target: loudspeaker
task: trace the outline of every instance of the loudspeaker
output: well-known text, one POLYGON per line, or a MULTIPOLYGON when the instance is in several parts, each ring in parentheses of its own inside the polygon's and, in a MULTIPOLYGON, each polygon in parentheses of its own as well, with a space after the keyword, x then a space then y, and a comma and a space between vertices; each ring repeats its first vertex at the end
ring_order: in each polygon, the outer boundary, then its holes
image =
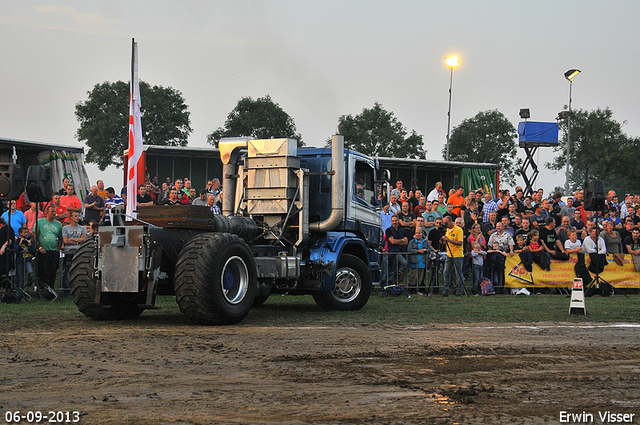
POLYGON ((592 211, 600 211, 604 208, 605 202, 605 195, 604 182, 601 180, 593 180, 585 182, 584 189, 584 206, 585 210, 592 211))
POLYGON ((33 165, 27 169, 27 194, 31 202, 43 202, 51 200, 52 197, 51 166, 33 165))
POLYGON ((21 169, 19 165, 11 163, 0 163, 0 200, 14 200, 18 199, 24 190, 24 182, 21 169))

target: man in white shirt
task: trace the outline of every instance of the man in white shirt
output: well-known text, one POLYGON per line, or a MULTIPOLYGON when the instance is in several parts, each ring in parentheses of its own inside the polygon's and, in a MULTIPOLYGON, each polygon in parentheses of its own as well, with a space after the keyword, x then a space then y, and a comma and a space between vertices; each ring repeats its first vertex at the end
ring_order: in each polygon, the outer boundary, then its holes
POLYGON ((441 182, 437 182, 434 189, 428 194, 427 199, 429 201, 433 202, 434 200, 438 200, 438 194, 444 191, 442 189, 442 184, 441 182))
POLYGON ((585 238, 583 245, 583 253, 588 254, 602 254, 606 255, 606 246, 604 240, 598 234, 598 228, 594 227, 590 229, 590 233, 589 237, 585 238))
POLYGON ((595 274, 599 274, 603 272, 607 263, 606 258, 606 248, 605 241, 599 236, 597 227, 590 228, 590 236, 584 239, 582 248, 584 254, 589 254, 590 259, 590 263, 588 270, 595 274))

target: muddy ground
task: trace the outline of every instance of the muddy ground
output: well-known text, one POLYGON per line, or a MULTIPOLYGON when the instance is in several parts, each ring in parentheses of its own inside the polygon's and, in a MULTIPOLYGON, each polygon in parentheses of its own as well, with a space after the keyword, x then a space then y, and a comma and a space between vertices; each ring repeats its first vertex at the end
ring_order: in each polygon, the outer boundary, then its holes
POLYGON ((617 324, 574 325, 570 324, 502 325, 475 325, 320 327, 261 327, 255 326, 201 327, 185 324, 169 325, 135 321, 113 326, 106 322, 83 329, 63 327, 44 332, 14 332, 3 328, 0 344, 0 409, 4 420, 6 411, 81 411, 81 424, 453 424, 561 424, 561 412, 593 414, 595 423, 602 423, 597 413, 634 414, 632 423, 640 423, 640 326, 617 324))

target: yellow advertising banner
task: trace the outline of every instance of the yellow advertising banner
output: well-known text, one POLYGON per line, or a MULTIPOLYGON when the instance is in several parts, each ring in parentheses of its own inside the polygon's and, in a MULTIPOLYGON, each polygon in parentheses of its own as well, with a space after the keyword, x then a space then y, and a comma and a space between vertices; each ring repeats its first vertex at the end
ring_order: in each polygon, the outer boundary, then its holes
MULTIPOLYGON (((533 264, 531 273, 524 268, 518 254, 506 257, 505 270, 505 286, 510 287, 571 287, 574 278, 577 277, 574 269, 577 262, 577 254, 571 254, 570 259, 566 261, 551 260, 550 271, 543 270, 537 264, 533 264)), ((608 282, 613 286, 619 288, 640 288, 640 273, 635 271, 635 267, 630 255, 625 255, 623 265, 619 266, 614 261, 612 255, 607 255, 607 265, 600 277, 608 282)), ((591 263, 587 254, 585 259, 587 267, 591 263)))

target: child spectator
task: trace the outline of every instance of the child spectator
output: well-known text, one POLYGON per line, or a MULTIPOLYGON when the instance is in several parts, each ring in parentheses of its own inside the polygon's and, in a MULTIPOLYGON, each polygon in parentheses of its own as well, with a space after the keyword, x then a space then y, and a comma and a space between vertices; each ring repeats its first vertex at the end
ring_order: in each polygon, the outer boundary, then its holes
MULTIPOLYGON (((522 264, 525 269, 531 273, 532 271, 532 256, 526 243, 525 239, 525 235, 520 234, 516 236, 514 253, 519 254, 522 264)), ((521 294, 530 295, 530 292, 524 287, 519 288, 512 288, 511 292, 516 295, 521 294)))
POLYGON ((546 253, 542 244, 539 238, 539 232, 536 230, 532 230, 528 236, 528 248, 532 255, 532 261, 539 265, 543 270, 550 271, 550 260, 546 253))
POLYGON ((491 265, 492 278, 493 284, 495 289, 500 288, 504 288, 505 282, 504 274, 506 258, 508 254, 500 249, 500 245, 496 240, 492 244, 492 249, 487 250, 487 257, 489 258, 491 265))
POLYGON ((21 226, 18 231, 19 236, 14 243, 16 275, 16 286, 22 289, 25 289, 25 274, 28 280, 33 276, 33 267, 32 262, 35 251, 35 244, 27 226, 21 226))
POLYGON ((516 236, 516 244, 514 249, 514 253, 519 254, 521 254, 525 252, 528 252, 528 247, 526 246, 526 242, 525 237, 521 234, 516 236))
POLYGON ((487 254, 487 252, 482 250, 480 244, 477 242, 473 243, 473 248, 471 252, 472 259, 473 279, 472 292, 475 296, 480 294, 480 283, 483 278, 483 272, 484 258, 487 254))
POLYGON ((574 230, 570 230, 566 233, 568 234, 568 238, 564 244, 566 254, 582 253, 582 246, 581 242, 577 238, 577 232, 574 230))
POLYGON ((576 254, 577 258, 576 264, 574 268, 576 276, 582 278, 584 286, 585 285, 589 284, 592 280, 585 263, 585 258, 583 253, 582 242, 578 239, 577 235, 577 231, 573 230, 569 230, 568 235, 569 239, 566 240, 564 245, 565 251, 568 255, 576 254))

